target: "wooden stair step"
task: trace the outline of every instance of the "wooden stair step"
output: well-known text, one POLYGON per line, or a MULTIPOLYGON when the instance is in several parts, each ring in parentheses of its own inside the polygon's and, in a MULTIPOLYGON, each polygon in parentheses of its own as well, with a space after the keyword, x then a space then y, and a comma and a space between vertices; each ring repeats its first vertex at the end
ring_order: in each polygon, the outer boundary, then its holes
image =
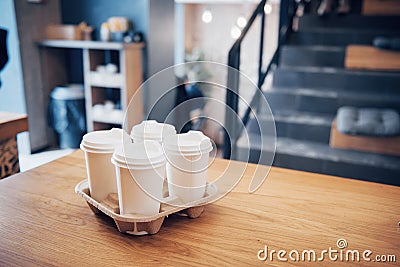
POLYGON ((343 134, 337 130, 336 123, 336 118, 332 123, 330 139, 330 147, 335 148, 353 150, 369 152, 399 156, 400 156, 400 136, 392 137, 374 137, 355 135, 351 135, 343 134))
POLYGON ((376 48, 372 46, 358 45, 350 45, 346 47, 345 64, 346 69, 354 69, 377 70, 396 71, 400 70, 400 51, 395 51, 387 50, 376 48))
POLYGON ((363 1, 362 10, 362 14, 365 15, 400 15, 400 4, 398 0, 365 0, 363 1))

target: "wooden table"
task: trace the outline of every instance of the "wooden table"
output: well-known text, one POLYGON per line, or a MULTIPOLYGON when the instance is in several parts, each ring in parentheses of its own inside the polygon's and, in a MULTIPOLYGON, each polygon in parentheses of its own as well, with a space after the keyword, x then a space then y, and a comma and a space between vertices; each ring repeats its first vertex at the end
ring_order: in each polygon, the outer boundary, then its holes
MULTIPOLYGON (((112 220, 104 216, 95 216, 83 200, 74 193, 74 186, 85 177, 83 154, 78 151, 68 156, 27 172, 15 175, 0 181, 0 266, 85 266, 168 265, 173 266, 194 265, 227 266, 281 265, 275 253, 273 260, 259 261, 257 255, 267 245, 269 250, 301 251, 314 249, 318 253, 325 249, 338 249, 336 243, 341 237, 347 241, 347 249, 363 251, 369 249, 376 255, 396 255, 397 265, 400 260, 400 232, 398 224, 400 220, 400 188, 396 187, 277 168, 272 169, 267 179, 254 195, 247 192, 249 182, 256 165, 248 165, 245 174, 236 188, 225 197, 206 207, 206 211, 200 218, 191 219, 174 216, 167 218, 158 234, 150 236, 132 236, 119 233, 112 220)), ((211 177, 222 172, 228 161, 216 160, 209 171, 211 177)), ((361 258, 360 262, 349 264, 371 266, 374 262, 365 262, 361 258)), ((288 260, 291 265, 309 265, 309 262, 295 262, 288 260)), ((323 266, 334 264, 326 255, 323 266)), ((240 167, 242 163, 232 162, 235 166, 240 167)), ((375 266, 387 266, 377 262, 375 266)), ((233 170, 232 175, 238 175, 233 170)))
POLYGON ((0 112, 0 179, 16 173, 20 170, 19 166, 19 162, 17 142, 16 135, 21 132, 28 131, 28 121, 26 115, 17 114, 5 112, 0 112))

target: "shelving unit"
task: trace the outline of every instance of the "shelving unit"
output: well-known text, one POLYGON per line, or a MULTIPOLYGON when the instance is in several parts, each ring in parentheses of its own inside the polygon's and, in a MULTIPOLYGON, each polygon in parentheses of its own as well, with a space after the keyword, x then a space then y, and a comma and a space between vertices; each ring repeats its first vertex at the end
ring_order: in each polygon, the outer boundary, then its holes
POLYGON ((44 47, 70 49, 82 49, 83 61, 83 73, 85 93, 87 130, 90 131, 104 129, 108 129, 115 126, 121 127, 124 119, 124 115, 130 101, 133 99, 134 112, 130 112, 127 116, 126 120, 128 128, 130 128, 141 121, 143 117, 142 91, 138 90, 142 82, 143 73, 142 68, 142 55, 143 43, 132 43, 128 44, 113 42, 84 41, 72 40, 44 40, 38 44, 44 47), (103 104, 107 99, 107 91, 118 95, 120 104, 120 110, 112 110, 100 116, 93 113, 93 106, 97 104, 103 104), (113 74, 105 73, 100 73, 96 71, 97 65, 105 65, 107 56, 118 68, 118 72, 113 74))

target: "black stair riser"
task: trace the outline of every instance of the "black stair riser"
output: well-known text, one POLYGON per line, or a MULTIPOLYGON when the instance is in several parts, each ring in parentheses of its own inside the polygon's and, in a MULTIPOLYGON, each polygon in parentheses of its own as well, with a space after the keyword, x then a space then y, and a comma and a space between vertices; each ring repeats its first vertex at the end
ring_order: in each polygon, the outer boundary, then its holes
POLYGON ((277 153, 275 157, 273 165, 279 167, 295 169, 303 171, 313 172, 361 180, 395 185, 399 186, 400 182, 398 178, 400 174, 398 171, 390 170, 369 166, 349 164, 342 162, 337 162, 290 155, 277 153))
MULTIPOLYGON (((398 179, 400 172, 396 170, 381 168, 373 166, 357 165, 338 161, 336 162, 329 160, 318 159, 294 155, 290 155, 285 153, 281 153, 278 151, 275 155, 273 165, 278 167, 294 169, 303 171, 312 172, 356 179, 361 180, 381 183, 399 186, 400 184, 400 180, 398 179)), ((258 149, 251 149, 247 159, 244 159, 244 155, 248 153, 247 148, 238 147, 237 151, 239 160, 245 160, 252 163, 262 163, 265 159, 271 157, 271 151, 262 151, 261 161, 260 159, 261 151, 258 149)))
POLYGON ((299 46, 284 46, 281 51, 280 62, 280 66, 318 66, 325 67, 344 68, 345 49, 334 49, 326 50, 315 48, 310 48, 299 46))
POLYGON ((368 16, 356 15, 338 16, 333 14, 325 18, 320 17, 315 15, 306 15, 300 18, 299 19, 299 30, 305 29, 306 30, 320 28, 349 28, 372 29, 380 28, 387 29, 400 29, 400 21, 399 16, 368 16))
MULTIPOLYGON (((294 122, 290 122, 275 120, 276 131, 276 135, 279 137, 285 137, 302 140, 306 140, 324 143, 329 144, 330 132, 330 125, 315 125, 298 123, 294 122)), ((275 133, 275 131, 270 127, 271 125, 269 121, 262 118, 258 120, 258 124, 254 118, 247 124, 247 129, 249 133, 254 134, 271 135, 275 133)))
POLYGON ((292 33, 289 37, 289 44, 298 45, 316 45, 339 46, 346 46, 351 44, 355 44, 372 45, 373 39, 378 36, 393 37, 399 37, 399 32, 377 32, 361 33, 357 33, 357 31, 351 32, 340 32, 318 31, 304 31, 302 32, 298 32, 292 33))
POLYGON ((293 110, 313 112, 318 112, 322 113, 335 114, 337 110, 337 99, 333 98, 325 98, 310 96, 287 94, 281 94, 266 94, 267 100, 272 110, 293 110))
MULTIPOLYGON (((281 110, 292 110, 325 113, 335 115, 339 107, 345 106, 381 108, 391 108, 400 111, 400 98, 395 98, 391 101, 386 100, 382 101, 379 97, 372 97, 368 99, 359 99, 351 97, 351 98, 343 96, 333 97, 324 97, 305 95, 298 95, 274 92, 275 93, 266 93, 265 95, 272 111, 281 110)), ((279 91, 279 87, 275 90, 279 91)))
POLYGON ((328 72, 326 71, 311 70, 306 68, 302 70, 290 68, 279 68, 274 71, 273 87, 280 87, 311 88, 326 89, 330 89, 350 91, 359 91, 362 93, 368 90, 384 93, 388 93, 392 92, 397 93, 399 92, 400 79, 400 75, 392 73, 376 72, 371 73, 365 72, 356 72, 333 69, 328 72))

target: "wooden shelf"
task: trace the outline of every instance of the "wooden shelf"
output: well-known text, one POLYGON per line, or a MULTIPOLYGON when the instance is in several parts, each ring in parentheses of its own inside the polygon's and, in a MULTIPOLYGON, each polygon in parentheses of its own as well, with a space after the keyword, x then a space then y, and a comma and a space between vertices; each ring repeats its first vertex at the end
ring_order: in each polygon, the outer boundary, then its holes
POLYGON ((120 73, 111 74, 105 73, 93 72, 89 72, 91 73, 87 76, 89 77, 87 82, 92 86, 100 87, 113 88, 119 88, 123 87, 124 81, 124 76, 120 73))
POLYGON ((124 124, 120 121, 109 120, 102 118, 103 119, 97 118, 93 118, 93 122, 96 123, 112 124, 115 125, 121 125, 124 124))
POLYGON ((118 125, 122 125, 123 123, 123 113, 121 113, 122 115, 121 117, 117 119, 113 118, 107 118, 107 116, 95 116, 95 114, 92 115, 92 118, 93 122, 102 123, 113 124, 118 125))
POLYGON ((121 50, 131 48, 139 49, 144 47, 144 43, 133 43, 111 42, 92 41, 72 40, 44 40, 39 42, 38 41, 38 45, 46 47, 61 48, 66 48, 87 49, 110 50, 121 50))
MULTIPOLYGON (((52 49, 43 54, 52 58, 48 62, 48 69, 52 70, 58 64, 64 64, 65 55, 60 49, 82 49, 83 73, 85 92, 86 124, 89 132, 97 129, 100 123, 102 128, 106 128, 107 124, 112 125, 122 125, 123 117, 117 121, 101 117, 95 117, 92 109, 95 104, 103 103, 107 100, 116 101, 115 99, 109 99, 103 88, 110 88, 118 90, 118 98, 124 115, 130 101, 133 99, 134 112, 130 111, 126 119, 128 128, 142 121, 143 117, 143 112, 142 93, 139 89, 143 81, 142 60, 142 50, 144 43, 103 42, 97 41, 66 40, 44 40, 36 43, 43 48, 61 48, 59 49, 52 49), (97 67, 110 63, 117 65, 118 73, 112 74, 100 73, 96 71, 97 67)), ((52 84, 63 83, 56 80, 58 76, 51 75, 52 84)))

